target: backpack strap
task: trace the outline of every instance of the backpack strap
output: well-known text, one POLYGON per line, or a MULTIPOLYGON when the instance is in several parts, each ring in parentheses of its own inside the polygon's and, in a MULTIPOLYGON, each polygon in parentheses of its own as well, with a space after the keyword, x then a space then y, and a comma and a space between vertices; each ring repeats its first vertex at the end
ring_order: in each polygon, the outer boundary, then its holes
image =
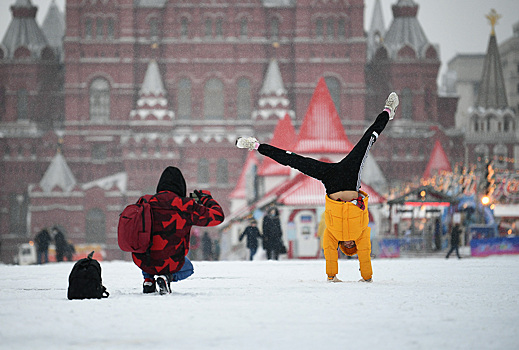
POLYGON ((110 295, 105 286, 101 285, 102 289, 102 298, 108 298, 109 296, 110 295))
MULTIPOLYGON (((144 253, 146 257, 146 264, 150 266, 151 260, 150 262, 151 256, 151 248, 153 244, 153 237, 154 233, 153 228, 153 221, 152 221, 150 237, 150 242, 148 247, 145 253, 144 253)), ((155 195, 150 195, 152 196, 146 195, 142 196, 138 199, 137 204, 145 203, 149 203, 152 199, 156 197, 156 193, 155 195), (144 197, 146 197, 149 196, 148 200, 144 197)), ((145 226, 144 213, 143 211, 143 221, 142 219, 143 225, 143 231, 145 230, 145 226)))

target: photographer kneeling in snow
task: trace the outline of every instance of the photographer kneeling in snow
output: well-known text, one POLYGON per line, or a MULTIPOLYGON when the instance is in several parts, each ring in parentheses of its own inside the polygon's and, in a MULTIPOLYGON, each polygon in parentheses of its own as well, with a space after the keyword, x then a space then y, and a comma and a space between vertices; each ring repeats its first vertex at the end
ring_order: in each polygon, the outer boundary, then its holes
POLYGON ((154 293, 158 284, 160 294, 171 293, 170 282, 176 282, 187 278, 193 274, 193 265, 186 256, 189 252, 190 232, 192 226, 216 226, 224 221, 224 213, 217 201, 213 199, 210 192, 205 190, 194 192, 197 198, 186 198, 186 182, 179 168, 169 166, 162 172, 157 188, 157 192, 149 201, 153 217, 152 228, 152 243, 149 253, 132 253, 133 261, 142 271, 144 278, 143 293, 154 293))

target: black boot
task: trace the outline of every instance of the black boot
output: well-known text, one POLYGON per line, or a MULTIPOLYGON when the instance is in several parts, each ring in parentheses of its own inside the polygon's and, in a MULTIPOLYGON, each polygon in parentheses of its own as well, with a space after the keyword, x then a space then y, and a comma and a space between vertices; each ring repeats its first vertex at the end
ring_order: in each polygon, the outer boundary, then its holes
POLYGON ((143 293, 147 294, 150 293, 155 293, 156 291, 156 284, 155 280, 150 278, 146 278, 143 284, 143 293))
POLYGON ((158 287, 159 287, 159 293, 162 295, 166 294, 171 293, 170 284, 170 282, 166 275, 161 275, 156 277, 158 278, 156 279, 158 287))

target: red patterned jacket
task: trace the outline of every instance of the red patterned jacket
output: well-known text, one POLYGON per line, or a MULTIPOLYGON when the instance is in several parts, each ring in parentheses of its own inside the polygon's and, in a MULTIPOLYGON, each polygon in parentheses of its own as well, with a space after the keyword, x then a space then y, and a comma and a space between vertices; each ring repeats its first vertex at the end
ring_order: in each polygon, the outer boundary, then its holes
POLYGON ((152 275, 170 274, 179 271, 184 264, 185 258, 189 250, 190 232, 192 226, 215 226, 223 222, 224 218, 223 210, 217 202, 210 197, 202 197, 202 205, 190 198, 177 196, 174 192, 163 191, 156 194, 150 201, 153 217, 153 232, 151 252, 149 256, 145 253, 132 253, 133 261, 144 271, 152 275))

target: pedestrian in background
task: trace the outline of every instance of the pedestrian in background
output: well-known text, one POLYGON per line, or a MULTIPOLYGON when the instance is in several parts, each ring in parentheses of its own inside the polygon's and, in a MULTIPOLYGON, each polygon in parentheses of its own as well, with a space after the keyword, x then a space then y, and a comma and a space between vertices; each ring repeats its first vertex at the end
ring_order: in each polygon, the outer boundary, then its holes
POLYGON ((451 248, 447 254, 445 259, 448 259, 451 253, 455 250, 458 258, 459 259, 461 258, 459 254, 459 249, 458 249, 460 241, 460 236, 462 232, 461 228, 459 223, 456 223, 453 228, 451 234, 451 248))
POLYGON ((249 220, 249 224, 241 235, 238 241, 242 241, 245 236, 247 237, 246 244, 247 247, 250 251, 250 260, 252 261, 254 256, 256 253, 259 245, 258 242, 259 239, 262 238, 261 234, 257 226, 257 221, 253 218, 249 220))

